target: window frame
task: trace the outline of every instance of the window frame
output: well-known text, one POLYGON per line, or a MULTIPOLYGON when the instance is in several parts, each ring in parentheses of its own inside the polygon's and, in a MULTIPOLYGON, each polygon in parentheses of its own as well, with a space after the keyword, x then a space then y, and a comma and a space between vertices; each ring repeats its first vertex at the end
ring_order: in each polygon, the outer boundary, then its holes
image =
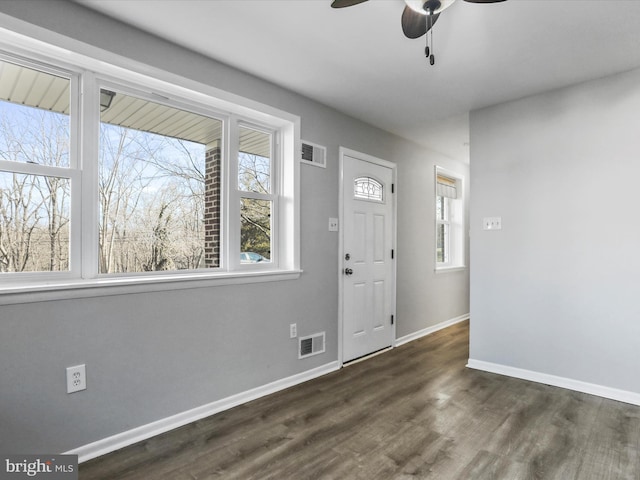
POLYGON ((441 196, 436 194, 436 213, 438 210, 438 203, 440 203, 440 199, 442 199, 442 203, 441 207, 443 214, 441 219, 440 216, 436 215, 436 265, 440 268, 450 267, 452 258, 451 251, 451 224, 450 220, 451 204, 451 199, 447 197, 441 196), (438 247, 438 241, 440 234, 440 230, 441 226, 444 230, 443 249, 443 261, 438 261, 438 255, 437 251, 438 247))
POLYGON ((68 272, 11 272, 0 276, 0 304, 22 303, 27 301, 115 294, 150 291, 294 279, 300 277, 299 246, 299 163, 296 153, 300 148, 300 117, 249 99, 225 92, 211 86, 93 48, 90 56, 0 28, 0 53, 7 61, 71 79, 70 118, 71 135, 69 168, 56 167, 0 161, 0 169, 19 173, 60 176, 71 180, 70 266, 68 272), (221 154, 221 247, 220 268, 122 274, 98 274, 98 150, 100 117, 99 98, 100 88, 119 90, 135 95, 144 94, 152 101, 171 105, 224 121, 221 154), (236 256, 231 243, 240 227, 240 216, 232 217, 230 209, 234 195, 229 183, 234 179, 233 150, 237 150, 237 127, 240 123, 273 132, 272 150, 273 192, 276 197, 272 212, 272 261, 268 264, 240 264, 238 243, 236 256))
POLYGON ((24 162, 16 162, 0 160, 0 171, 9 173, 13 173, 43 177, 54 177, 68 179, 71 183, 70 196, 69 243, 69 267, 68 271, 12 272, 5 274, 13 277, 15 282, 58 281, 67 281, 74 278, 74 273, 82 262, 80 250, 72 248, 73 244, 80 245, 81 233, 79 220, 81 213, 81 206, 72 200, 74 196, 78 196, 82 190, 82 177, 79 156, 79 148, 80 140, 77 134, 79 121, 77 113, 73 116, 71 112, 79 112, 79 106, 80 78, 78 72, 68 68, 47 64, 6 51, 0 51, 0 60, 9 63, 48 74, 64 78, 69 80, 69 112, 69 167, 50 166, 24 162))
MULTIPOLYGON (((230 119, 230 115, 211 109, 205 108, 184 98, 174 96, 169 92, 158 93, 145 91, 137 85, 97 75, 93 80, 99 96, 100 89, 104 89, 174 108, 217 120, 222 122, 221 173, 220 213, 221 211, 220 237, 224 239, 224 233, 227 228, 234 228, 226 223, 222 217, 223 206, 226 202, 224 181, 225 169, 224 164, 227 141, 227 132, 230 119)), ((90 225, 91 233, 87 232, 87 236, 91 236, 92 242, 82 250, 87 253, 83 259, 83 264, 88 264, 87 278, 109 278, 116 279, 126 277, 136 278, 141 277, 167 276, 197 274, 211 274, 228 271, 226 257, 224 249, 220 250, 219 267, 213 268, 206 268, 145 272, 99 273, 98 230, 99 203, 97 188, 93 200, 89 205, 96 204, 93 209, 83 208, 83 212, 89 214, 89 210, 94 210, 95 218, 87 216, 82 223, 90 225)), ((92 185, 97 185, 99 173, 99 147, 100 108, 91 108, 91 115, 97 114, 97 123, 98 135, 91 138, 91 150, 85 153, 91 158, 95 158, 95 171, 91 171, 91 178, 86 180, 92 185)))
POLYGON ((261 125, 243 118, 235 118, 236 126, 235 132, 239 132, 241 128, 250 129, 271 136, 270 155, 270 193, 251 192, 240 189, 238 182, 239 178, 238 164, 239 160, 239 139, 234 137, 229 158, 232 164, 229 169, 230 173, 228 178, 229 202, 229 230, 230 234, 229 255, 229 265, 231 269, 241 271, 253 270, 258 271, 265 271, 271 269, 275 265, 279 265, 278 239, 279 235, 278 222, 279 215, 273 213, 279 211, 279 203, 281 179, 279 175, 280 169, 280 157, 281 153, 278 148, 279 144, 279 132, 266 125, 261 125), (243 198, 272 201, 271 227, 271 251, 270 262, 260 263, 241 263, 240 257, 241 251, 241 230, 240 203, 243 198))
POLYGON ((434 257, 435 273, 441 273, 465 269, 465 236, 464 207, 465 203, 464 194, 464 180, 463 175, 435 165, 434 172, 434 235, 434 248, 433 253, 434 257), (446 219, 440 219, 437 214, 438 198, 438 176, 443 176, 456 182, 457 199, 442 196, 446 219), (438 262, 438 238, 440 225, 444 225, 447 231, 445 243, 448 249, 445 253, 445 261, 438 262))

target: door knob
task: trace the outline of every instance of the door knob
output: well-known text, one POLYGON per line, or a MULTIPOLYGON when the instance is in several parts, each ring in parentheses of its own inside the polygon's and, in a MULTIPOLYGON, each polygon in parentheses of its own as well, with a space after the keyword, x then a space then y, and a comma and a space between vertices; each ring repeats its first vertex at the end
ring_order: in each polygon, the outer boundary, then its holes
POLYGON ((348 276, 353 274, 353 270, 350 268, 345 268, 344 273, 348 276))

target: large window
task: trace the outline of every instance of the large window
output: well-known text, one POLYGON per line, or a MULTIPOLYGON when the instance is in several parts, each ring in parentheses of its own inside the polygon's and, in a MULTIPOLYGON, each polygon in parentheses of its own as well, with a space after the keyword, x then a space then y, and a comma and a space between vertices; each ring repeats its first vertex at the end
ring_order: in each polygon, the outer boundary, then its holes
POLYGON ((439 167, 436 167, 435 178, 435 212, 436 224, 435 255, 436 269, 460 268, 464 266, 463 210, 462 191, 462 179, 451 172, 447 172, 439 167))
POLYGON ((162 95, 151 90, 162 82, 131 74, 135 80, 114 80, 75 66, 32 61, 8 55, 0 57, 0 286, 53 284, 57 281, 81 282, 119 277, 141 280, 161 275, 198 273, 220 278, 239 269, 244 275, 254 269, 264 276, 266 270, 277 272, 297 270, 296 193, 297 169, 293 154, 297 129, 296 121, 258 112, 254 120, 245 106, 234 113, 234 106, 203 93, 163 84, 162 95))
POLYGON ((100 97, 110 99, 101 108, 98 180, 99 206, 99 272, 103 274, 179 270, 219 267, 220 227, 219 221, 220 177, 220 156, 222 140, 222 121, 120 92, 102 89, 100 97))

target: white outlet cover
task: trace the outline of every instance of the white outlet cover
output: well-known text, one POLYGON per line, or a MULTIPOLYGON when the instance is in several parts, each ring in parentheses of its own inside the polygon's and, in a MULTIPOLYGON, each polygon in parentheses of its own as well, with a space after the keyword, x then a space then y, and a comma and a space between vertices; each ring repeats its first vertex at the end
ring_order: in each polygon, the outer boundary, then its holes
POLYGON ((86 368, 85 364, 75 366, 66 368, 67 388, 67 393, 72 393, 84 390, 86 389, 86 368))
POLYGON ((338 219, 336 218, 329 218, 329 222, 328 227, 329 231, 336 232, 338 231, 338 219))

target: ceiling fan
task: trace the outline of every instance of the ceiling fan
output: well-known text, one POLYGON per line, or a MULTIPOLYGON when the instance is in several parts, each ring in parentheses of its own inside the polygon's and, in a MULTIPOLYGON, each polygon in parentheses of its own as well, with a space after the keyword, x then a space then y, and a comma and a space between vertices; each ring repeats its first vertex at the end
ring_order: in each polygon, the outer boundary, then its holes
MULTIPOLYGON (((433 53, 433 32, 432 28, 443 10, 453 4, 455 0, 404 0, 406 5, 402 14, 401 21, 402 29, 405 36, 411 39, 418 38, 428 33, 426 40, 425 55, 433 66, 435 62, 435 57, 433 53)), ((333 0, 331 7, 336 8, 342 8, 356 5, 368 1, 366 0, 333 0)), ((467 2, 481 4, 488 3, 496 3, 505 1, 507 0, 463 0, 467 2)))

